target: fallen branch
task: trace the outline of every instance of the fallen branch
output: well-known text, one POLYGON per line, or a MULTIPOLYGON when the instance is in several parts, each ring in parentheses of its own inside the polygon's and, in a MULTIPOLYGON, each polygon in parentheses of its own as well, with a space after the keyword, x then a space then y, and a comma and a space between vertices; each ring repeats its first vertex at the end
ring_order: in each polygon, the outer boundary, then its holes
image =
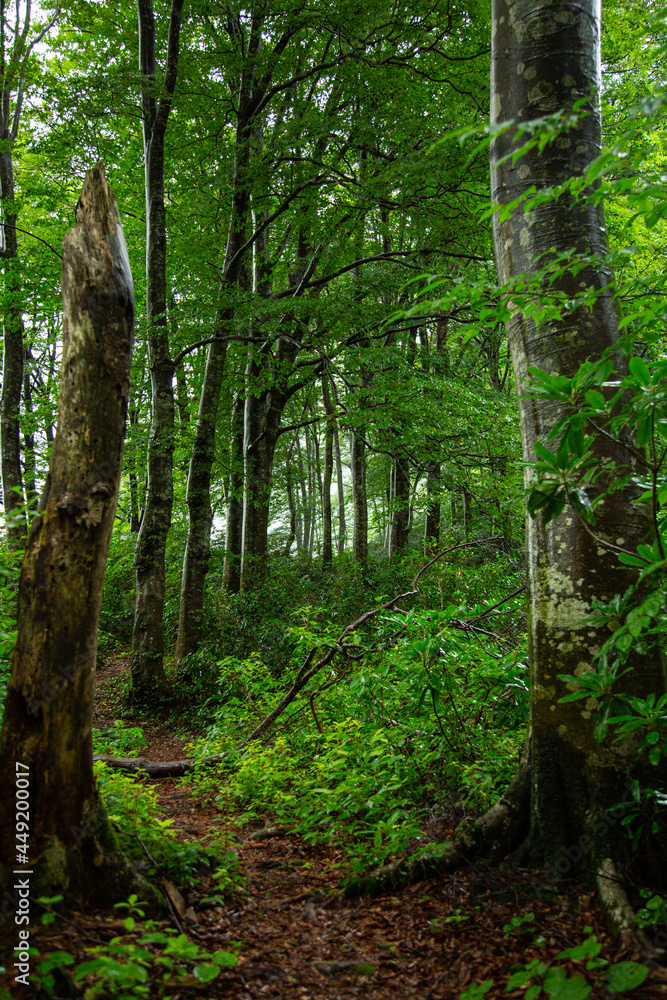
POLYGON ((145 774, 152 779, 179 777, 194 770, 196 766, 219 764, 261 737, 317 673, 330 664, 338 653, 351 657, 344 641, 347 637, 383 611, 392 610, 400 601, 417 596, 420 592, 418 584, 421 577, 434 563, 449 553, 497 540, 501 534, 484 539, 453 545, 438 553, 421 568, 414 578, 411 589, 364 613, 342 631, 335 643, 329 645, 321 644, 310 649, 300 669, 292 686, 275 708, 263 719, 250 735, 231 751, 198 759, 193 758, 164 762, 154 762, 141 758, 127 758, 104 755, 94 755, 94 760, 103 762, 116 769, 145 774), (327 651, 314 662, 316 656, 323 648, 327 651))

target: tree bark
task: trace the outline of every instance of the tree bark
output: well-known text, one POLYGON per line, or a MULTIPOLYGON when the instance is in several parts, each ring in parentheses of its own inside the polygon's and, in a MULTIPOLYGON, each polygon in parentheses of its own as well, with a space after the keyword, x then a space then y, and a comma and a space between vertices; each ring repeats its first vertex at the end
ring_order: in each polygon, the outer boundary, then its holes
POLYGON ((146 227, 146 308, 151 386, 151 425, 147 462, 148 483, 145 506, 135 553, 136 593, 131 662, 131 697, 133 701, 149 703, 163 698, 169 691, 164 669, 164 639, 163 618, 165 594, 165 563, 166 543, 171 521, 173 498, 174 406, 173 378, 174 371, 169 349, 167 314, 166 227, 164 192, 164 141, 177 75, 180 31, 183 0, 172 0, 163 93, 158 103, 156 96, 157 67, 155 52, 155 23, 152 0, 138 0, 139 28, 139 59, 142 78, 142 113, 145 165, 146 227))
MULTIPOLYGON (((575 864, 567 861, 566 846, 578 845, 579 857, 599 873, 623 862, 625 838, 608 834, 609 826, 595 821, 624 796, 624 785, 633 771, 637 754, 594 741, 591 708, 584 702, 558 704, 564 690, 556 675, 562 673, 577 674, 589 667, 608 633, 584 623, 594 600, 609 600, 629 584, 634 575, 618 567, 616 555, 594 541, 571 510, 548 524, 528 518, 529 634, 531 669, 530 743, 530 814, 532 855, 554 866, 561 875, 575 864)), ((600 8, 597 0, 493 0, 491 125, 511 119, 518 123, 559 111, 569 112, 581 95, 592 95, 575 125, 540 153, 535 147, 514 161, 515 126, 494 139, 491 152, 493 201, 505 206, 525 193, 529 186, 550 187, 582 173, 600 151, 600 8)), ((617 318, 610 288, 610 277, 602 263, 590 264, 575 273, 566 270, 549 288, 571 299, 584 287, 600 292, 592 308, 580 308, 537 326, 515 306, 508 329, 519 399, 524 459, 534 461, 534 446, 558 417, 558 408, 524 394, 528 367, 534 366, 571 377, 586 359, 597 359, 617 341, 617 318)), ((494 237, 500 283, 519 275, 538 273, 548 254, 571 251, 603 259, 608 249, 602 208, 591 200, 574 202, 568 194, 525 213, 520 208, 502 223, 494 216, 494 237)), ((596 520, 595 534, 633 550, 645 531, 627 492, 618 492, 606 498, 596 520)), ((663 692, 666 684, 659 662, 638 663, 628 681, 633 693, 663 692)), ((597 443, 598 455, 628 462, 603 436, 597 443)))
POLYGON ((189 510, 189 529, 183 565, 179 610, 179 624, 175 655, 177 665, 186 656, 198 649, 201 638, 205 582, 210 556, 210 539, 213 516, 210 499, 211 473, 215 452, 215 437, 220 395, 226 356, 226 342, 214 341, 209 348, 188 475, 186 499, 189 510))
POLYGON ((352 476, 353 513, 353 557, 358 563, 365 564, 368 558, 368 520, 366 482, 366 469, 365 446, 363 435, 364 427, 357 433, 353 431, 350 436, 350 453, 352 476))
POLYGON ((333 474, 334 444, 334 412, 328 388, 328 374, 324 373, 322 380, 322 386, 323 402, 326 416, 324 465, 322 481, 322 558, 323 568, 331 567, 333 558, 332 537, 332 516, 331 489, 333 474))
POLYGON ((2 201, 4 244, 2 248, 4 277, 5 307, 3 326, 2 391, 0 395, 0 438, 2 489, 7 541, 10 548, 15 549, 22 546, 26 530, 26 520, 22 505, 24 500, 21 472, 19 410, 24 368, 24 358, 21 285, 18 270, 18 249, 16 227, 18 217, 14 204, 14 184, 13 157, 10 139, 10 92, 4 88, 0 93, 2 111, 0 121, 0 193, 2 201))
POLYGON ((337 421, 333 424, 334 450, 336 466, 336 473, 338 504, 338 555, 343 556, 345 549, 346 537, 347 531, 346 527, 345 504, 345 499, 340 444, 340 439, 337 421))
POLYGON ((244 400, 240 391, 235 397, 232 409, 231 422, 229 499, 226 522, 225 543, 225 554, 222 585, 224 590, 230 593, 238 593, 240 588, 240 572, 242 549, 243 493, 244 400))
POLYGON ((0 807, 0 862, 5 883, 17 865, 14 790, 19 776, 27 776, 30 787, 30 842, 25 864, 31 870, 30 889, 35 896, 57 892, 104 894, 111 869, 124 873, 120 860, 109 861, 115 843, 94 783, 92 752, 92 713, 98 622, 105 565, 117 500, 128 402, 134 307, 133 286, 121 223, 114 197, 99 164, 86 175, 76 214, 76 227, 66 235, 63 246, 63 349, 57 433, 53 446, 46 488, 30 531, 20 577, 18 600, 18 631, 0 740, 0 773, 5 791, 0 807))
POLYGON ((410 476, 406 457, 396 453, 393 460, 391 475, 391 519, 389 553, 389 557, 393 558, 401 554, 408 544, 410 505, 410 476))

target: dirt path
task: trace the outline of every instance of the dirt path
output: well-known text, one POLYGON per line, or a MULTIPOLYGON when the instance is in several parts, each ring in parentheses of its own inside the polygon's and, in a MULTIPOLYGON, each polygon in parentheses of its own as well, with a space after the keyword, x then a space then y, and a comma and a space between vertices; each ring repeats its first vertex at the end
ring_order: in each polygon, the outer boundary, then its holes
MULTIPOLYGON (((473 983, 491 979, 496 983, 486 995, 491 1000, 523 998, 525 990, 504 991, 510 974, 535 956, 547 961, 563 949, 580 944, 592 931, 604 945, 602 955, 610 961, 624 958, 604 930, 603 919, 589 891, 572 884, 565 895, 549 903, 536 899, 529 872, 510 873, 479 867, 445 878, 424 882, 374 899, 348 900, 338 891, 340 856, 331 848, 307 843, 297 835, 284 832, 271 835, 261 826, 230 835, 230 815, 192 791, 194 786, 167 779, 156 784, 162 809, 172 821, 180 839, 203 842, 227 830, 229 845, 238 855, 246 889, 215 901, 216 887, 210 876, 181 889, 185 898, 181 914, 163 924, 184 930, 202 949, 238 951, 238 964, 207 985, 169 993, 173 1000, 260 1000, 265 997, 306 1000, 344 1000, 355 997, 388 1000, 454 1000, 473 983), (535 915, 514 931, 504 932, 503 926, 531 912, 535 915)), ((43 954, 56 950, 70 951, 79 962, 88 958, 85 947, 106 942, 125 931, 117 916, 83 909, 62 913, 50 927, 35 926, 33 940, 43 954)), ((140 755, 157 760, 182 756, 185 742, 163 721, 152 723, 128 719, 126 725, 141 724, 148 740, 140 755)), ((115 658, 100 684, 94 724, 107 728, 118 715, 117 689, 124 662, 115 658)), ((643 1000, 667 999, 667 983, 655 980, 628 995, 643 1000)), ((594 988, 591 1000, 611 1000, 612 993, 594 988)), ((13 987, 10 995, 20 1000, 36 994, 13 987)), ((139 924, 128 940, 138 941, 144 927, 139 924)))

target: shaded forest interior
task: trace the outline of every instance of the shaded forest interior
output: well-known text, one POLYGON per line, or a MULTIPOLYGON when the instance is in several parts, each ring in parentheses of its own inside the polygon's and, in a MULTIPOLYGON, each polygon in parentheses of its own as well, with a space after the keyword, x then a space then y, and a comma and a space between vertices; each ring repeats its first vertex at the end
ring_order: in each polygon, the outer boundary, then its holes
POLYGON ((667 475, 665 18, 639 0, 572 0, 232 3, 204 0, 42 3, 0 2, 0 306, 3 342, 0 441, 4 543, 0 553, 0 780, 15 789, 0 810, 1 943, 5 951, 0 997, 403 998, 454 1000, 667 996, 666 767, 667 475), (17 895, 14 864, 31 876, 29 904, 17 895), (22 788, 30 790, 30 819, 17 813, 22 788))

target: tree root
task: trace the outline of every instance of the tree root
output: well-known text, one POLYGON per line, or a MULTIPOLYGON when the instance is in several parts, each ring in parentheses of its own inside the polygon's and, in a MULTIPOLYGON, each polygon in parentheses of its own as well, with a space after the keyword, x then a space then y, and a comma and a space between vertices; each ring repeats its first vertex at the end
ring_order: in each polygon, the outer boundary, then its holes
POLYGON ((634 921, 634 913, 614 863, 608 856, 599 862, 596 878, 599 899, 610 931, 618 937, 621 944, 634 952, 638 950, 649 959, 664 958, 664 950, 658 949, 651 943, 634 921))
POLYGON ((516 774, 509 788, 486 813, 470 827, 466 827, 452 842, 431 845, 431 850, 424 848, 421 852, 380 867, 350 882, 345 889, 347 896, 373 895, 439 874, 450 873, 481 857, 494 862, 510 853, 524 841, 529 823, 530 779, 527 754, 522 759, 516 774))

